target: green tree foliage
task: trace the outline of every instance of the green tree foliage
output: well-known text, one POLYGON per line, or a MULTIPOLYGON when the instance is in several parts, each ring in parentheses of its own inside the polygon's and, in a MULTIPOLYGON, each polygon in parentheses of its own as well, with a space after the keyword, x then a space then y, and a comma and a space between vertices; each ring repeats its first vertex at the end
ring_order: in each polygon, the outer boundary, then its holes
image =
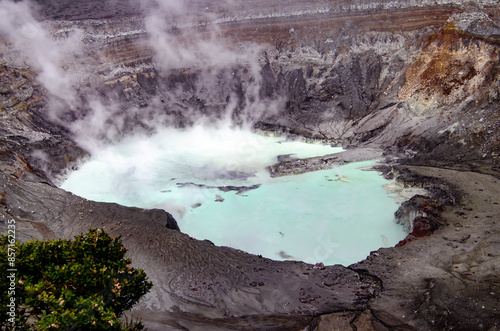
POLYGON ((8 260, 9 244, 7 236, 0 236, 0 328, 10 330, 140 330, 143 326, 138 322, 124 327, 120 320, 123 312, 131 308, 152 286, 143 270, 130 267, 131 259, 125 259, 126 250, 123 246, 119 237, 113 239, 104 231, 92 229, 88 233, 77 236, 72 240, 31 241, 24 243, 15 242, 15 286, 16 312, 15 323, 12 323, 9 304, 11 296, 8 292, 11 281, 8 270, 12 268, 8 260))

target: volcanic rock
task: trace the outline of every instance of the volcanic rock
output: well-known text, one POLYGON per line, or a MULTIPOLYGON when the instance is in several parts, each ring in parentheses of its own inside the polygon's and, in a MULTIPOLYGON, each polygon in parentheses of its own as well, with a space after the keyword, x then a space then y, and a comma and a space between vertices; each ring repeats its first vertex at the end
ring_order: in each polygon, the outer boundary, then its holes
POLYGON ((26 3, 1 2, 0 47, 0 230, 6 232, 8 220, 15 220, 17 240, 70 238, 91 228, 102 228, 114 236, 120 235, 134 266, 143 268, 156 286, 128 315, 141 318, 151 330, 279 330, 387 329, 424 330, 494 330, 500 326, 500 255, 499 236, 500 118, 498 114, 500 99, 500 8, 496 0, 465 2, 456 0, 394 1, 239 1, 185 1, 183 10, 161 7, 167 3, 145 2, 41 0, 32 16, 26 3), (397 213, 413 233, 400 247, 383 248, 351 266, 326 266, 322 268, 296 261, 278 262, 192 238, 180 231, 170 214, 160 209, 147 210, 85 200, 56 187, 66 172, 79 166, 99 145, 114 142, 133 133, 149 134, 159 127, 187 127, 202 120, 208 123, 225 119, 236 125, 253 124, 257 131, 342 145, 346 153, 305 160, 283 160, 269 170, 275 176, 332 168, 346 162, 376 158, 386 163, 386 172, 402 185, 428 188, 428 197, 414 197, 397 213), (16 17, 17 29, 4 28, 11 17, 16 17), (43 58, 51 49, 34 49, 47 44, 57 51, 43 58), (33 27, 44 30, 42 34, 29 34, 33 27))

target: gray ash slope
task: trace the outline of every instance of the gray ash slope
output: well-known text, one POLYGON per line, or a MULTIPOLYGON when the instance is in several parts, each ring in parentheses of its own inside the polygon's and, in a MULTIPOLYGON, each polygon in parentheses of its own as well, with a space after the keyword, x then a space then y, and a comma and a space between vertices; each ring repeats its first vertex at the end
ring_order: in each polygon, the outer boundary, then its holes
MULTIPOLYGON (((67 57, 40 58, 32 55, 49 49, 26 49, 21 19, 17 30, 2 30, 0 112, 1 225, 6 229, 6 220, 15 218, 19 240, 69 238, 91 227, 102 227, 114 235, 122 234, 134 264, 144 268, 156 286, 132 314, 142 317, 151 329, 292 330, 356 329, 361 330, 412 329, 489 329, 499 327, 499 288, 498 205, 499 135, 500 9, 496 2, 431 1, 418 3, 393 1, 286 1, 191 1, 187 8, 144 2, 138 4, 116 1, 60 1, 40 1, 33 18, 67 57), (377 251, 365 260, 348 268, 335 266, 318 269, 300 262, 274 262, 227 248, 220 248, 167 228, 168 213, 158 210, 149 211, 87 201, 56 188, 57 176, 86 156, 100 141, 113 141, 133 132, 151 132, 159 126, 187 127, 198 120, 228 117, 237 123, 252 122, 257 129, 334 142, 351 149, 366 148, 383 150, 387 157, 386 172, 406 184, 427 187, 447 206, 431 203, 417 208, 443 208, 438 218, 427 220, 427 224, 440 223, 436 233, 420 238, 410 235, 404 246, 377 251), (43 76, 45 63, 61 66, 56 78, 72 86, 66 94, 58 93, 43 76), (66 43, 76 35, 80 45, 66 43), (102 121, 91 127, 97 113, 102 121), (191 56, 202 53, 205 61, 191 56), (162 15, 152 15, 151 6, 162 15), (157 18, 168 17, 168 25, 157 18), (167 54, 174 44, 176 52, 167 54)), ((290 169, 285 162, 276 168, 290 169)))

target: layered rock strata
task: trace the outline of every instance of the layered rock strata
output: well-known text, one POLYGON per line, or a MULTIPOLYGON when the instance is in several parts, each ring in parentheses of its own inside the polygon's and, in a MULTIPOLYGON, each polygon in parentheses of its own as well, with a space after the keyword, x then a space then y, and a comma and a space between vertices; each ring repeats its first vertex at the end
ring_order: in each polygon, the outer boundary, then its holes
POLYGON ((113 236, 121 234, 135 266, 144 268, 156 287, 130 314, 143 319, 148 328, 162 330, 209 329, 220 330, 348 330, 445 330, 496 329, 500 322, 499 231, 499 81, 500 9, 495 1, 464 3, 460 1, 330 1, 229 1, 190 1, 188 10, 167 17, 176 24, 161 26, 165 35, 184 46, 183 51, 163 62, 168 48, 156 48, 152 40, 155 21, 150 9, 154 2, 137 5, 115 1, 57 1, 40 2, 37 18, 57 47, 76 35, 83 44, 62 66, 61 76, 68 78, 68 94, 59 93, 48 84, 36 53, 25 54, 13 37, 29 38, 31 34, 2 31, 2 65, 0 69, 0 202, 1 228, 5 230, 8 219, 16 220, 16 234, 19 240, 69 238, 91 227, 103 228, 113 236), (100 142, 113 141, 134 132, 150 132, 159 126, 191 126, 199 118, 227 118, 238 124, 249 122, 264 131, 327 141, 349 148, 345 155, 303 160, 286 160, 270 169, 276 175, 312 171, 368 156, 386 157, 386 173, 405 185, 424 186, 434 193, 430 203, 407 203, 400 214, 411 216, 406 223, 422 225, 397 247, 380 249, 353 266, 314 266, 299 262, 277 262, 196 240, 176 230, 167 212, 159 210, 144 210, 88 201, 58 189, 54 184, 63 171, 76 165, 100 142), (210 57, 210 48, 193 47, 189 40, 214 42, 216 57, 210 57), (192 51, 205 50, 210 62, 189 62, 192 51), (230 60, 227 66, 215 61, 225 54, 230 60), (100 113, 102 121, 91 121, 100 113), (86 124, 84 133, 77 124, 86 124))

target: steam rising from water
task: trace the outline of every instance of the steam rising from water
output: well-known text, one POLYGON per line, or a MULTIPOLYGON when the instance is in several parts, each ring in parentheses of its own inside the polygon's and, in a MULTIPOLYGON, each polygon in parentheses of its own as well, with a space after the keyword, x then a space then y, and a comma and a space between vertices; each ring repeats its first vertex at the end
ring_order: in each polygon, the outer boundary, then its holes
POLYGON ((282 138, 260 136, 243 129, 197 127, 184 130, 169 130, 150 136, 137 136, 101 150, 68 177, 61 187, 86 198, 146 208, 163 208, 174 215, 182 231, 199 239, 209 239, 217 245, 230 246, 278 260, 288 259, 348 265, 364 258, 372 250, 395 244, 405 236, 402 227, 392 221, 397 205, 383 190, 384 179, 375 172, 357 169, 370 163, 351 164, 337 169, 272 179, 264 168, 277 162, 277 157, 308 157, 339 152, 340 148, 286 140, 282 138))
MULTIPOLYGON (((9 64, 33 68, 37 73, 37 79, 48 92, 47 117, 70 130, 76 142, 92 153, 107 144, 116 142, 130 135, 155 132, 171 126, 187 126, 216 121, 222 121, 249 126, 264 115, 269 115, 283 108, 286 101, 284 97, 262 99, 259 93, 261 85, 262 48, 253 44, 248 44, 242 49, 229 44, 222 39, 216 26, 212 24, 210 15, 184 1, 142 0, 145 14, 142 39, 137 42, 139 46, 148 48, 153 54, 153 65, 142 64, 132 67, 114 67, 113 71, 104 73, 102 69, 113 64, 116 59, 103 54, 101 41, 92 37, 94 30, 91 23, 69 25, 63 22, 37 20, 35 5, 25 0, 20 2, 0 1, 0 36, 8 42, 0 47, 4 58, 10 58, 9 64), (126 74, 132 77, 145 71, 159 84, 146 92, 136 85, 131 89, 127 86, 121 87, 117 82, 126 74), (172 82, 168 76, 174 72, 189 81, 184 84, 172 82)), ((99 22, 102 30, 109 22, 99 22)), ((113 31, 111 26, 107 31, 113 31)))
MULTIPOLYGON (((240 186, 249 186, 257 184, 267 184, 271 180, 265 167, 277 163, 277 156, 303 158, 340 152, 342 148, 316 144, 309 144, 278 137, 268 137, 254 134, 248 130, 239 128, 195 126, 189 129, 169 129, 150 136, 144 134, 126 138, 120 143, 103 148, 94 154, 88 162, 83 163, 78 171, 72 173, 62 187, 78 194, 94 200, 114 202, 126 205, 148 208, 162 206, 167 200, 170 206, 179 198, 168 199, 167 191, 179 188, 195 189, 216 188, 229 185, 240 186)), ((203 202, 187 196, 182 197, 181 208, 185 208, 186 200, 189 205, 203 202)), ((182 217, 181 212, 174 216, 182 217)))
POLYGON ((184 0, 142 0, 146 12, 143 43, 152 51, 154 66, 121 67, 104 74, 101 70, 115 60, 99 53, 101 45, 94 45, 84 25, 77 28, 57 22, 42 22, 36 19, 34 7, 29 1, 14 2, 6 0, 0 2, 0 36, 3 43, 0 50, 8 65, 28 67, 36 71, 37 79, 47 92, 47 117, 70 131, 75 141, 92 154, 91 160, 70 176, 63 187, 95 200, 118 202, 127 205, 164 208, 176 216, 183 230, 200 238, 208 236, 218 245, 242 244, 239 248, 277 259, 301 259, 309 262, 348 263, 361 259, 369 251, 388 243, 392 245, 403 235, 398 226, 392 223, 392 214, 396 207, 381 189, 380 177, 370 172, 375 179, 365 179, 367 173, 342 167, 342 176, 349 177, 348 186, 334 171, 322 172, 272 180, 263 169, 276 161, 278 155, 292 154, 298 158, 335 152, 329 147, 284 142, 277 138, 262 138, 236 126, 247 128, 263 116, 270 116, 284 107, 287 98, 278 96, 261 98, 262 49, 252 43, 240 48, 227 44, 220 38, 216 25, 210 24, 210 17, 187 6, 184 0), (144 70, 149 68, 147 79, 161 83, 142 91, 138 86, 117 88, 123 75, 137 78, 144 70), (347 225, 365 230, 359 239, 351 239, 349 243, 333 238, 347 225), (372 211, 364 215, 368 222, 363 225, 346 211, 357 209, 372 211), (371 206, 356 207, 350 204, 355 200, 374 202, 371 206), (214 222, 233 232, 214 231, 214 222), (343 251, 351 254, 345 261, 336 254, 343 251), (169 78, 173 71, 180 77, 177 81, 169 78), (340 223, 332 222, 333 214, 340 216, 340 223), (206 129, 215 122, 218 129, 206 129), (193 127, 178 131, 172 127, 193 127), (291 228, 298 229, 299 234, 290 233, 291 228), (359 250, 359 242, 369 245, 359 250), (229 191, 227 186, 242 186, 229 191), (252 238, 262 239, 257 244, 252 238))

